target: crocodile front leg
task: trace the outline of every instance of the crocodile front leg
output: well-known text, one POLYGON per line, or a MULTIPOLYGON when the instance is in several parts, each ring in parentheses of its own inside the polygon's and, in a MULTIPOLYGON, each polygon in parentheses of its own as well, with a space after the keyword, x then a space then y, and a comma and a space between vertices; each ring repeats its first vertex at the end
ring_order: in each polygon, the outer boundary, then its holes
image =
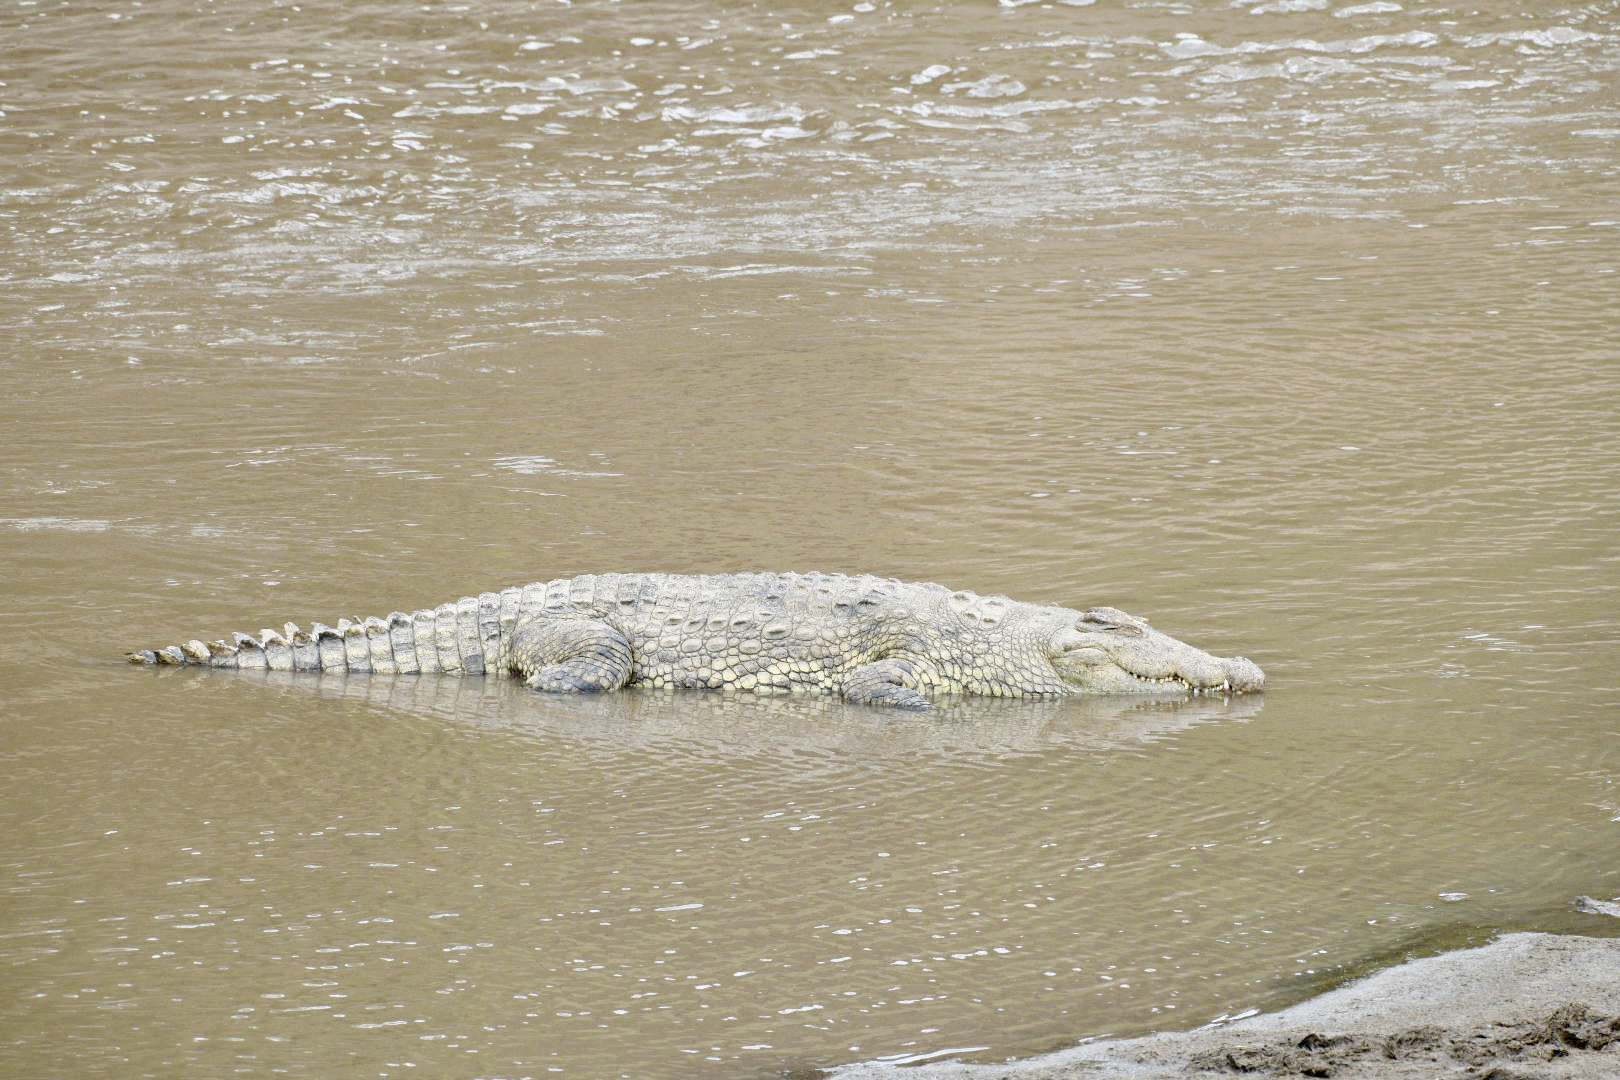
POLYGON ((887 657, 856 668, 846 677, 842 690, 843 698, 849 703, 919 710, 931 708, 931 702, 915 687, 921 682, 924 669, 920 663, 900 657, 887 657))
POLYGON ((619 631, 601 621, 585 618, 555 618, 529 617, 519 621, 513 629, 507 649, 507 667, 535 690, 559 693, 586 693, 616 690, 628 682, 632 672, 632 660, 629 642, 619 631))

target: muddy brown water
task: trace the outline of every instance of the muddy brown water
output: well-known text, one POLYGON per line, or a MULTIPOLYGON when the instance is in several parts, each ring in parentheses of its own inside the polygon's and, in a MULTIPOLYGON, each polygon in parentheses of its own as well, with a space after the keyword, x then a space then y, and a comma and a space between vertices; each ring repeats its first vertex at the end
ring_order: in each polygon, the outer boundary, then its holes
POLYGON ((104 2, 37 0, 0 11, 1 366, 0 845, 0 1073, 32 1077, 761 1077, 855 1060, 1020 1056, 1093 1035, 1185 1027, 1298 998, 1369 957, 1498 928, 1615 932, 1568 898, 1620 895, 1620 279, 1620 40, 1607 5, 1282 2, 902 5, 104 2), (820 700, 641 695, 549 701, 494 680, 262 677, 120 666, 125 648, 307 619, 384 613, 539 578, 612 569, 868 571, 1050 602, 1117 605, 1212 651, 1256 657, 1272 688, 1231 702, 955 702, 929 716, 875 714, 820 700))

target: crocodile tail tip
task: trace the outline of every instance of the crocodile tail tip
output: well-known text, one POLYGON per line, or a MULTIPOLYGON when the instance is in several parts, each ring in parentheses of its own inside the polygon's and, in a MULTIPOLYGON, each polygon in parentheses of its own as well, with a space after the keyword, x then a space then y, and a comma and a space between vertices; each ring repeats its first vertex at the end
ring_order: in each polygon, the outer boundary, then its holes
POLYGON ((188 665, 222 667, 235 667, 237 650, 223 642, 206 642, 195 639, 176 645, 166 646, 156 650, 144 649, 128 653, 124 658, 131 664, 166 666, 179 666, 188 665))

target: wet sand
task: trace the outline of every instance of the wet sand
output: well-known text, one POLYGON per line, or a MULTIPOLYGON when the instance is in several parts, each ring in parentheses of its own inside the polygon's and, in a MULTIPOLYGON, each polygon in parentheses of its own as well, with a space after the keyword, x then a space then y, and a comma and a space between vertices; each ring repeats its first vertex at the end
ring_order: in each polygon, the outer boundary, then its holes
POLYGON ((1620 1076, 1620 940, 1516 932, 1484 946, 1407 962, 1281 1011, 1195 1031, 1091 1043, 1049 1055, 1001 1065, 928 1064, 908 1067, 857 1065, 835 1071, 835 1080, 873 1080, 902 1076, 915 1080, 1036 1080, 1124 1078, 1135 1080, 1233 1075, 1335 1077, 1344 1080, 1403 1080, 1454 1075, 1502 1080, 1614 1080, 1620 1076))

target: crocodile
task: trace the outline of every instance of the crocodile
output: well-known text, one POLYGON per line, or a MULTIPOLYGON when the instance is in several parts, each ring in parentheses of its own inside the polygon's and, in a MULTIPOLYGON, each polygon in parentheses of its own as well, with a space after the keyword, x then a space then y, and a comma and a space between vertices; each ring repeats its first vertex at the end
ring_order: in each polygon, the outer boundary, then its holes
POLYGON ((1106 606, 1077 610, 865 575, 766 573, 695 576, 648 573, 583 575, 488 592, 413 612, 272 630, 208 642, 197 640, 127 654, 131 663, 347 673, 513 675, 537 690, 556 693, 602 692, 628 685, 763 692, 809 691, 838 694, 851 703, 923 710, 935 696, 959 694, 1033 698, 1078 694, 1250 692, 1263 688, 1263 672, 1245 657, 1216 657, 1151 628, 1145 620, 1106 606))

